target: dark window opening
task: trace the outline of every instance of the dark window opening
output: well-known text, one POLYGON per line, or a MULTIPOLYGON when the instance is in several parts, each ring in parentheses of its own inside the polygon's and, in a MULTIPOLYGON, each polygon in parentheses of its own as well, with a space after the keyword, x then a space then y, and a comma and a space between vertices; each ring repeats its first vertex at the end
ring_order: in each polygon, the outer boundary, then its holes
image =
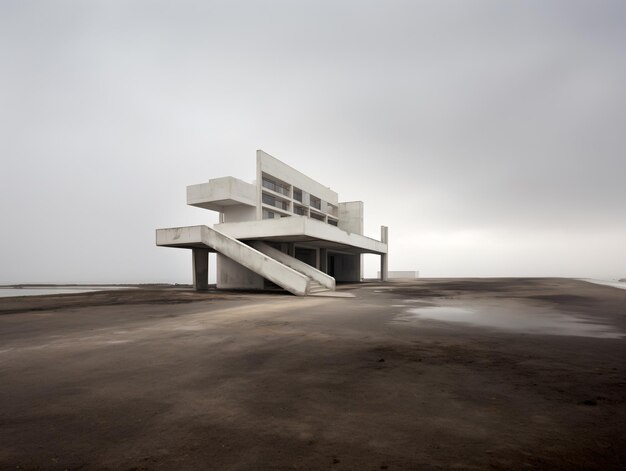
POLYGON ((293 192, 293 198, 297 201, 302 202, 303 199, 302 190, 299 189, 294 187, 293 192))
POLYGON ((316 209, 321 210, 321 200, 318 198, 312 195, 310 195, 310 206, 316 209))

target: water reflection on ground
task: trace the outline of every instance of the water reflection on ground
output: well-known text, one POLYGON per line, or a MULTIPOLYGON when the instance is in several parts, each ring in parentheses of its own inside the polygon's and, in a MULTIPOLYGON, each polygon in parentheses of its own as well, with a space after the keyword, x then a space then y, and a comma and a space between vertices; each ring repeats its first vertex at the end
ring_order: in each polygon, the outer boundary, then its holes
POLYGON ((626 282, 622 281, 615 280, 611 280, 589 279, 580 279, 581 281, 585 281, 590 283, 602 285, 622 289, 626 289, 626 282))
POLYGON ((534 334, 577 336, 600 338, 626 338, 626 334, 617 330, 612 326, 549 310, 537 311, 513 307, 509 308, 488 306, 478 309, 450 306, 410 307, 393 320, 397 322, 410 322, 421 319, 470 324, 476 326, 534 334))
POLYGON ((0 287, 0 298, 5 297, 30 296, 42 295, 63 294, 83 293, 88 292, 108 290, 119 289, 130 289, 126 287, 97 287, 83 288, 67 287, 69 288, 61 287, 35 288, 8 288, 0 287))

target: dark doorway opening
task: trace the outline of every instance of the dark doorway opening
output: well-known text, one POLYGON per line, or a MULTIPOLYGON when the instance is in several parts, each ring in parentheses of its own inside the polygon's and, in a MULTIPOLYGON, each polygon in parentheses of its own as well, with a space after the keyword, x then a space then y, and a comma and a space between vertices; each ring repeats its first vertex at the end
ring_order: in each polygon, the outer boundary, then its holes
POLYGON ((310 249, 297 247, 295 249, 295 258, 316 268, 316 252, 314 249, 310 249))

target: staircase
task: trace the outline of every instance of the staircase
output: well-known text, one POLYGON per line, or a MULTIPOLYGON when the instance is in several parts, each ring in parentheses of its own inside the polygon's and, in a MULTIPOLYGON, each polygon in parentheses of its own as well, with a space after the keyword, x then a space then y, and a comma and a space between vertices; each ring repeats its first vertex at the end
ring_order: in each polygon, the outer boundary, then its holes
POLYGON ((324 286, 317 281, 311 279, 308 285, 307 294, 310 295, 315 295, 324 292, 328 292, 332 291, 328 288, 324 286))
POLYGON ((206 247, 227 257, 276 285, 298 296, 315 295, 321 296, 329 292, 334 292, 335 286, 335 279, 319 270, 260 241, 255 242, 252 247, 234 238, 215 229, 204 226, 189 226, 180 228, 160 229, 156 231, 157 246, 162 246, 186 248, 195 248, 206 247))
POLYGON ((270 257, 301 274, 307 278, 307 284, 306 295, 319 295, 320 293, 331 292, 335 291, 335 279, 320 270, 276 249, 261 241, 253 242, 253 247, 260 252, 270 257))
POLYGON ((207 226, 189 226, 180 228, 160 229, 156 231, 157 246, 163 246, 189 248, 207 247, 227 257, 295 295, 303 296, 307 295, 310 277, 251 247, 228 235, 207 226))

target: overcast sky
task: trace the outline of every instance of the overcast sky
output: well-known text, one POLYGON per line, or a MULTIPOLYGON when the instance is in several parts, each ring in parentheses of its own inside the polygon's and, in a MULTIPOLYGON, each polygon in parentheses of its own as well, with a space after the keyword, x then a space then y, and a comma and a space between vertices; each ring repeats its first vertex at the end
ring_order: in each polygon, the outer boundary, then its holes
MULTIPOLYGON (((337 1, 64 1, 0 0, 0 282, 189 282, 192 276, 189 251, 154 247, 154 228, 217 222, 217 213, 185 206, 185 186, 229 174, 249 181, 255 177, 255 149, 262 149, 337 191, 341 200, 364 200, 366 235, 378 238, 381 223, 390 227, 390 270, 419 270, 423 276, 519 276, 626 277, 626 1, 583 1, 337 1)), ((374 276, 378 257, 367 259, 366 275, 374 276)))

